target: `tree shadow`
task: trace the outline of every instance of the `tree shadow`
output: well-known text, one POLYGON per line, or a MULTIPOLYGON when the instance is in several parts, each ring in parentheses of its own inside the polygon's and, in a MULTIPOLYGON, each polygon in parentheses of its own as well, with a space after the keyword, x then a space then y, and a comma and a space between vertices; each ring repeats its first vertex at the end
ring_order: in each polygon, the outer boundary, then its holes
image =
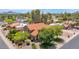
POLYGON ((56 47, 57 46, 53 45, 48 49, 56 49, 56 47))
POLYGON ((64 40, 60 38, 56 38, 54 41, 58 43, 63 43, 64 41, 64 40))
POLYGON ((56 49, 56 48, 55 44, 41 44, 40 47, 42 49, 56 49))

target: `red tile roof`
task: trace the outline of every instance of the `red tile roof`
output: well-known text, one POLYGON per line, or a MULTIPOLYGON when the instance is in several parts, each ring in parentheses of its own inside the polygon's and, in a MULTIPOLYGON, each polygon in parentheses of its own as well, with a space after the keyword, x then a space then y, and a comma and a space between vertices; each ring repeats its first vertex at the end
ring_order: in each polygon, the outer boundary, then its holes
POLYGON ((34 32, 31 32, 32 37, 33 36, 37 36, 38 35, 38 31, 42 29, 47 27, 47 25, 43 23, 37 23, 35 24, 28 24, 27 26, 30 31, 34 30, 32 31, 34 32))
POLYGON ((38 32, 39 31, 35 30, 30 34, 33 36, 37 36, 38 32))
POLYGON ((12 28, 17 26, 21 24, 18 22, 17 23, 13 23, 9 25, 11 28, 12 26, 12 28))

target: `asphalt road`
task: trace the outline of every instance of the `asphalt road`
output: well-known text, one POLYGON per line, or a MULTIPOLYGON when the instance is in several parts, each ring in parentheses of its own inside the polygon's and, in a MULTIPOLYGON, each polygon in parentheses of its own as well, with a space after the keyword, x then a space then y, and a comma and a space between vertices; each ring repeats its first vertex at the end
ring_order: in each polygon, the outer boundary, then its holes
POLYGON ((8 47, 2 39, 0 36, 0 49, 8 49, 8 47))
POLYGON ((79 49, 79 35, 78 35, 75 37, 70 41, 60 48, 61 49, 79 49))

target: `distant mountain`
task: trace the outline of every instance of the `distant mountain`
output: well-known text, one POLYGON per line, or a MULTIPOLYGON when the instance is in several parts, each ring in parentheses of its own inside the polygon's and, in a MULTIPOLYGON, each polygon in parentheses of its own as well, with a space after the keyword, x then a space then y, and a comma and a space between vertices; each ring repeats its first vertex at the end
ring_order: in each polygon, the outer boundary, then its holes
POLYGON ((22 14, 24 13, 19 13, 12 11, 5 11, 7 12, 4 11, 2 12, 0 12, 0 14, 22 14))
POLYGON ((5 12, 1 12, 4 14, 16 14, 16 12, 12 11, 9 11, 5 12))

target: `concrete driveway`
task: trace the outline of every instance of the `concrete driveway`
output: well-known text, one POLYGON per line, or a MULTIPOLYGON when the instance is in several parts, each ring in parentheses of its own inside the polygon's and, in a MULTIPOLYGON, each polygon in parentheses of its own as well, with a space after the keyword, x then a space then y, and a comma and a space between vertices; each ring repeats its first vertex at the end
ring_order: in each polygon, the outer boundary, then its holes
POLYGON ((70 41, 61 47, 60 49, 79 49, 79 35, 78 35, 75 37, 70 41))

